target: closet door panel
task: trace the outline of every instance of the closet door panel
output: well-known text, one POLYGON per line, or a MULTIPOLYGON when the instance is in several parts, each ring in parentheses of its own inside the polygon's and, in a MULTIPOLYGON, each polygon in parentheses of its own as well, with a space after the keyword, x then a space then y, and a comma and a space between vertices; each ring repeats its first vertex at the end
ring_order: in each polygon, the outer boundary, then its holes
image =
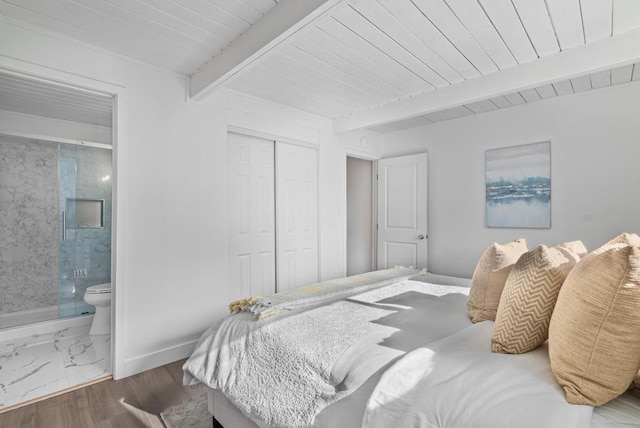
POLYGON ((272 141, 234 133, 228 133, 229 233, 230 282, 235 298, 242 298, 252 295, 266 296, 275 292, 275 188, 274 145, 272 141))
POLYGON ((310 284, 318 281, 318 189, 317 150, 306 147, 276 142, 276 173, 277 265, 278 291, 283 291, 300 286, 310 284))

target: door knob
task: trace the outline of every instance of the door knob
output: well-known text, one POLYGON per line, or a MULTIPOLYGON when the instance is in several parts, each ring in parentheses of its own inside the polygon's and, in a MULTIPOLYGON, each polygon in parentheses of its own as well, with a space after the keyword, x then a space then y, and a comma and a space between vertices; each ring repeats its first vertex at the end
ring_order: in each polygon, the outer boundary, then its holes
POLYGON ((417 239, 419 240, 423 240, 427 237, 423 234, 419 234, 421 235, 418 235, 417 239))

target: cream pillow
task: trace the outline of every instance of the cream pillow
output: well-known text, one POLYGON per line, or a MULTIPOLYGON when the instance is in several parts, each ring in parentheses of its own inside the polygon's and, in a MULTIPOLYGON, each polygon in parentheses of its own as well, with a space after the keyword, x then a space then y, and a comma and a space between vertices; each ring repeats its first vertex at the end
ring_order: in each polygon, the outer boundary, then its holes
POLYGON ((572 251, 564 248, 554 247, 549 248, 544 245, 540 245, 535 249, 524 254, 519 258, 508 276, 500 301, 496 317, 492 339, 492 351, 497 353, 514 354, 520 354, 528 352, 543 344, 548 336, 548 329, 554 307, 562 285, 568 273, 579 260, 579 256, 572 251))
POLYGON ((576 240, 555 245, 554 248, 555 248, 565 253, 569 257, 573 258, 577 262, 581 260, 585 256, 588 254, 588 251, 584 245, 581 240, 576 240))
POLYGON ((640 236, 633 234, 622 234, 583 258, 568 275, 558 297, 549 328, 549 352, 552 372, 564 390, 567 401, 573 404, 602 405, 626 391, 640 367, 640 236))
POLYGON ((495 320, 501 294, 508 276, 513 266, 520 256, 527 251, 525 239, 519 239, 512 242, 501 244, 495 243, 485 250, 478 262, 473 274, 470 292, 467 307, 473 323, 488 320, 495 320))

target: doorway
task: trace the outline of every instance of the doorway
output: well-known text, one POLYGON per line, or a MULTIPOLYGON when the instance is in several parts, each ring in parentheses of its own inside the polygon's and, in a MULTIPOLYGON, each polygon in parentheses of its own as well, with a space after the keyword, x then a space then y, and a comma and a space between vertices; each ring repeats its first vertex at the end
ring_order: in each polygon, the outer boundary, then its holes
POLYGON ((374 207, 374 191, 373 178, 374 166, 372 161, 348 156, 347 161, 347 275, 350 276, 374 270, 374 221, 373 217, 374 207))
POLYGON ((2 376, 5 387, 0 390, 0 412, 47 395, 111 377, 112 369, 112 332, 108 318, 103 316, 105 328, 89 334, 98 302, 90 304, 85 300, 85 292, 99 294, 102 313, 108 316, 113 268, 112 252, 112 223, 114 160, 112 156, 114 96, 0 69, 0 166, 0 236, 5 237, 0 247, 0 358, 3 362, 2 376))

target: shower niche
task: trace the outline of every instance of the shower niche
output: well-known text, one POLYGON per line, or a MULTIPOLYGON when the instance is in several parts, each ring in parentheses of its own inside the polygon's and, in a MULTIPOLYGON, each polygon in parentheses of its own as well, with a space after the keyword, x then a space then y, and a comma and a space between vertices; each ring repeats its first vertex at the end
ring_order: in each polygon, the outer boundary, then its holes
POLYGON ((87 229, 104 228, 104 199, 66 199, 66 210, 64 213, 64 227, 67 229, 87 229))

